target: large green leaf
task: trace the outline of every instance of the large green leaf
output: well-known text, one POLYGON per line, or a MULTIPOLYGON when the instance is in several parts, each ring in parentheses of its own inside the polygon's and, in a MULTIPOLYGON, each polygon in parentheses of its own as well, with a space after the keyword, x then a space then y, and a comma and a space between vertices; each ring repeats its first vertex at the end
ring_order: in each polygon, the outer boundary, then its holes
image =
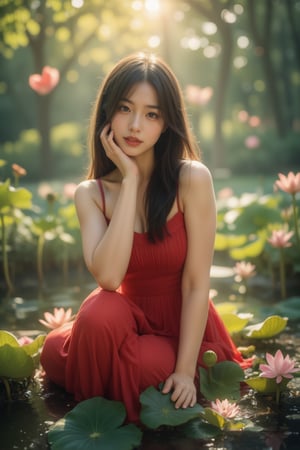
POLYGON ((217 364, 208 370, 204 368, 200 367, 200 390, 201 392, 207 400, 215 400, 217 397, 221 400, 226 399, 240 399, 240 382, 244 380, 244 372, 238 364, 230 361, 224 361, 217 364))
POLYGON ((229 253, 231 258, 235 260, 245 260, 249 258, 253 258, 259 256, 262 252, 264 248, 266 240, 265 236, 262 232, 260 236, 259 236, 253 241, 244 246, 237 248, 231 249, 229 253))
POLYGON ((31 208, 32 205, 31 200, 32 196, 31 192, 24 188, 15 188, 10 185, 10 179, 5 182, 0 184, 0 211, 8 207, 13 207, 22 209, 27 208, 31 208))
POLYGON ((0 347, 6 344, 15 347, 19 347, 20 345, 16 337, 11 333, 4 330, 0 330, 0 347))
POLYGON ((223 416, 219 414, 211 408, 207 407, 204 410, 203 418, 210 424, 222 430, 225 426, 227 421, 223 416))
POLYGON ((238 309, 238 305, 237 303, 229 302, 220 302, 222 303, 217 303, 215 306, 220 316, 221 315, 229 313, 236 313, 237 309, 238 309))
POLYGON ((284 330, 287 324, 288 319, 277 315, 273 315, 265 319, 265 321, 259 323, 254 325, 247 326, 244 330, 247 337, 258 339, 268 339, 275 336, 284 330))
POLYGON ((120 402, 107 400, 101 397, 94 397, 80 403, 63 418, 54 424, 50 429, 48 435, 48 440, 53 450, 112 450, 116 449, 121 450, 129 450, 135 448, 140 444, 142 437, 142 432, 133 424, 121 426, 125 419, 126 413, 124 405, 120 402))
POLYGON ((142 407, 140 418, 143 423, 150 428, 155 429, 162 425, 177 426, 197 417, 203 412, 203 408, 197 403, 193 408, 182 408, 176 409, 171 399, 171 394, 163 394, 152 386, 149 386, 140 396, 140 400, 142 407))
POLYGON ((290 380, 288 379, 283 379, 280 384, 277 384, 275 378, 255 377, 247 379, 244 381, 253 389, 260 393, 265 394, 275 393, 278 388, 281 391, 285 390, 287 385, 290 380))
POLYGON ((255 233, 259 230, 266 228, 270 223, 275 222, 280 220, 280 210, 274 207, 274 202, 271 207, 265 203, 266 197, 264 200, 265 204, 259 201, 254 202, 245 206, 241 211, 235 221, 235 226, 240 232, 248 234, 255 233))
POLYGON ((288 320, 292 321, 296 321, 300 319, 300 297, 292 297, 288 299, 283 301, 278 302, 270 307, 266 307, 262 309, 267 313, 274 314, 274 313, 288 318, 288 320))
POLYGON ((232 334, 237 333, 244 329, 245 327, 253 316, 252 314, 242 314, 227 313, 221 315, 223 321, 229 333, 232 334))
POLYGON ((221 434, 222 433, 221 429, 208 423, 206 423, 198 419, 194 419, 183 425, 182 430, 186 437, 194 439, 201 439, 206 440, 211 439, 221 434))
POLYGON ((0 345, 0 377, 13 378, 15 379, 26 378, 32 375, 34 371, 34 362, 32 357, 28 356, 22 347, 18 347, 12 346, 8 344, 0 345))
POLYGON ((248 238, 247 235, 239 235, 216 233, 215 244, 215 250, 222 251, 220 250, 225 250, 230 248, 239 247, 245 244, 246 243, 248 238))
POLYGON ((46 336, 46 334, 42 335, 40 335, 35 338, 34 341, 28 344, 23 345, 22 348, 28 355, 32 356, 36 354, 40 350, 44 343, 46 336))

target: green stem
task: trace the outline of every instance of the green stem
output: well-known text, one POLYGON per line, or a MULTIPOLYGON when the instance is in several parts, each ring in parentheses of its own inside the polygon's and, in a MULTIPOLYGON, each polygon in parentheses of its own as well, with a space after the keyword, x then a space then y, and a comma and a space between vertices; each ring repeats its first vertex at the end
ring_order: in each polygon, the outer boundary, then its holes
POLYGON ((284 253, 283 248, 280 248, 280 278, 281 294, 281 298, 284 299, 286 298, 286 287, 285 274, 285 270, 284 253))
POLYGON ((64 244, 63 257, 63 276, 65 285, 67 284, 68 276, 69 266, 68 251, 67 246, 68 245, 64 244))
POLYGON ((276 384, 276 391, 275 395, 276 393, 275 400, 277 405, 279 405, 280 397, 280 388, 279 384, 276 384))
POLYGON ((3 269, 6 283, 10 292, 12 292, 14 288, 14 287, 11 281, 9 273, 9 269, 7 252, 6 237, 6 231, 4 219, 4 215, 0 213, 1 223, 1 235, 2 245, 3 265, 3 269))
POLYGON ((8 381, 5 377, 1 377, 1 379, 4 385, 7 397, 7 398, 10 402, 12 398, 11 395, 11 391, 10 386, 8 381))
POLYGON ((208 373, 208 382, 211 383, 212 377, 212 372, 211 367, 208 367, 207 371, 208 373))
POLYGON ((43 284, 43 253, 45 238, 44 240, 44 235, 42 232, 38 239, 37 256, 37 269, 40 286, 41 285, 43 284))
POLYGON ((292 194, 292 198, 293 210, 294 221, 295 233, 298 247, 300 247, 300 239, 298 225, 297 205, 296 202, 296 194, 292 194))

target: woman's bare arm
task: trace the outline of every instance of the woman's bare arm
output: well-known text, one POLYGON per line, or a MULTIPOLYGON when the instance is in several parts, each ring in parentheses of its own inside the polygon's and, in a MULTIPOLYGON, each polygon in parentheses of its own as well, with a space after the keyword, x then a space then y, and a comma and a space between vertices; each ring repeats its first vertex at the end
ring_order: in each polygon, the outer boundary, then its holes
POLYGON ((172 399, 177 407, 188 407, 196 402, 196 393, 193 381, 195 375, 197 360, 207 321, 210 277, 210 269, 212 261, 216 224, 216 214, 214 193, 210 174, 207 168, 200 163, 193 162, 184 166, 181 178, 181 195, 183 204, 188 243, 187 255, 182 280, 182 305, 179 346, 175 371, 165 383, 164 392, 173 389, 172 399))

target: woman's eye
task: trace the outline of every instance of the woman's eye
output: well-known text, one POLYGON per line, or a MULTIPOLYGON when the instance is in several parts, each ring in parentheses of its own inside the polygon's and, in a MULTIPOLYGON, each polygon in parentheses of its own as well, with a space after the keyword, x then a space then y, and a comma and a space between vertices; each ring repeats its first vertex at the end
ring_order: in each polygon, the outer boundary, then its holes
POLYGON ((127 112, 129 111, 129 107, 125 105, 119 105, 119 111, 123 112, 127 112))
POLYGON ((154 112, 150 112, 149 111, 148 116, 150 119, 155 119, 159 118, 159 115, 156 113, 154 112))

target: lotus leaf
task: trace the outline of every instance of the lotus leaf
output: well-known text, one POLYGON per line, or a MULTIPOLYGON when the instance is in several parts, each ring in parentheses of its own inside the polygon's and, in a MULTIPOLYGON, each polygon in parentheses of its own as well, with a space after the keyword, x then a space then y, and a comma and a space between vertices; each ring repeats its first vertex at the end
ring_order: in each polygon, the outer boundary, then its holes
POLYGON ((140 396, 140 400, 142 407, 140 418, 143 423, 150 428, 155 429, 162 425, 177 426, 197 417, 203 412, 203 408, 198 404, 191 408, 182 409, 184 408, 176 409, 170 397, 170 394, 163 394, 152 386, 149 386, 140 396))
POLYGON ((52 426, 48 433, 48 440, 53 450, 96 450, 100 449, 105 450, 110 450, 114 449, 123 450, 129 450, 135 448, 140 444, 142 437, 142 432, 135 425, 131 424, 125 426, 121 426, 125 420, 126 414, 125 407, 121 402, 113 401, 100 397, 95 397, 81 402, 61 419, 52 426))
POLYGON ((244 380, 244 372, 238 364, 230 361, 224 361, 217 364, 208 370, 204 368, 200 367, 200 390, 201 392, 207 400, 224 399, 240 399, 240 382, 244 380))
POLYGON ((266 318, 263 322, 245 327, 244 331, 247 337, 258 339, 268 339, 278 334, 284 330, 287 324, 288 319, 276 315, 266 318))

